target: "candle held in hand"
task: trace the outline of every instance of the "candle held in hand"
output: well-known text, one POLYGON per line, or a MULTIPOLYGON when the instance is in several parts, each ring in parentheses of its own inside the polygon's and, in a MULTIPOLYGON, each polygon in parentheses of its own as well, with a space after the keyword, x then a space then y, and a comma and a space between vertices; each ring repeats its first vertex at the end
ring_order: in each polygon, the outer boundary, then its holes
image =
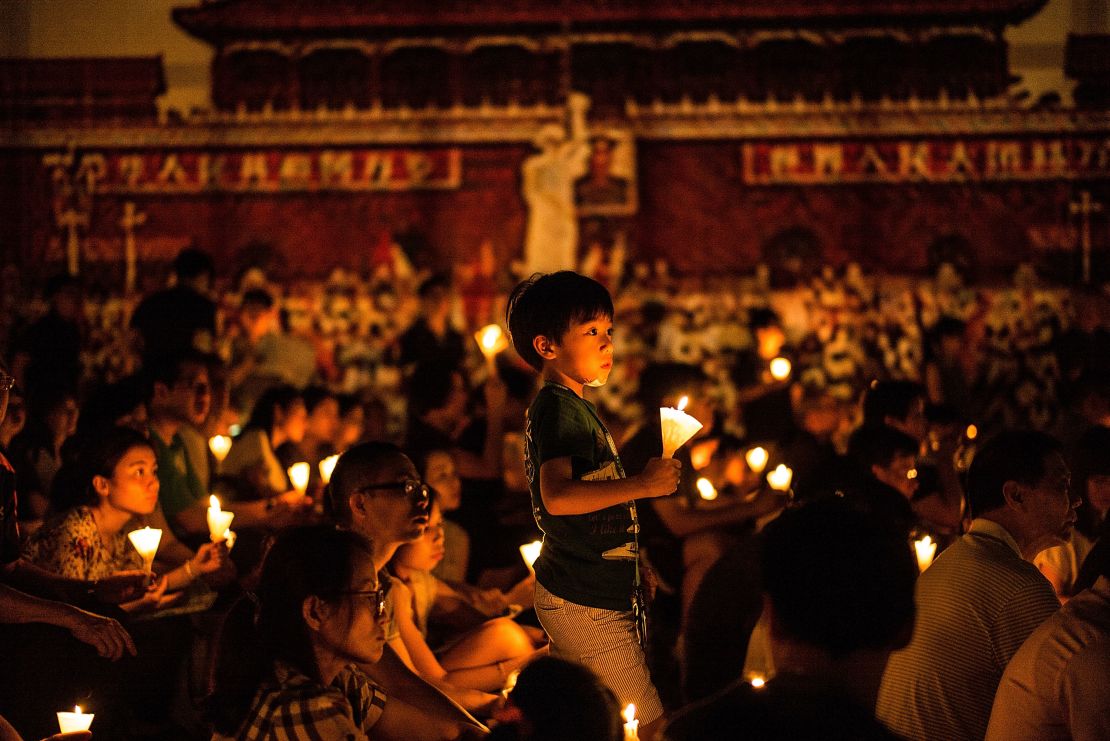
POLYGON ((718 492, 710 480, 703 477, 696 480, 696 487, 702 499, 708 501, 716 500, 718 492))
POLYGON ((336 454, 322 459, 319 463, 319 469, 322 481, 325 485, 329 484, 331 476, 338 461, 340 455, 336 454))
POLYGON ((83 713, 82 709, 79 705, 75 707, 73 712, 57 712, 58 722, 61 734, 90 730, 89 729, 96 714, 90 713, 83 713))
POLYGON ((287 471, 290 481, 294 489, 303 496, 307 491, 311 469, 307 462, 298 462, 289 467, 287 471))
POLYGON ((770 361, 769 367, 772 378, 777 381, 784 381, 789 377, 792 369, 792 365, 790 361, 783 357, 777 357, 770 361))
POLYGON ((779 464, 774 470, 767 475, 767 481, 771 488, 782 492, 789 491, 792 480, 793 471, 784 464, 779 464))
POLYGON ((148 527, 129 532, 128 537, 143 561, 145 570, 151 572, 154 559, 161 539, 162 530, 148 527))
POLYGON ((768 451, 764 447, 757 446, 747 451, 745 458, 749 468, 754 474, 761 474, 764 470, 767 464, 769 457, 768 451))
POLYGON ((477 331, 474 336, 484 357, 488 362, 492 363, 498 353, 500 353, 508 347, 508 340, 500 326, 494 324, 490 324, 477 331))
POLYGON ((695 418, 685 413, 684 409, 688 402, 688 397, 683 396, 680 401, 677 408, 663 407, 659 409, 662 434, 663 452, 663 458, 672 458, 675 451, 691 439, 702 428, 702 424, 695 418))
POLYGON ((520 546, 519 550, 524 561, 530 571, 534 572, 534 563, 538 558, 542 549, 542 541, 534 541, 520 546))
POLYGON ((215 495, 210 495, 210 505, 207 511, 207 522, 210 534, 210 540, 213 542, 219 542, 224 539, 224 535, 228 530, 235 514, 231 512, 226 512, 221 509, 221 505, 218 499, 215 495))
POLYGON ((222 463, 229 453, 232 443, 231 437, 223 435, 215 435, 209 439, 208 443, 211 451, 218 463, 222 463))
POLYGON ((933 542, 930 536, 927 535, 922 538, 914 542, 915 551, 920 572, 924 572, 932 563, 936 552, 937 544, 933 542))
POLYGON ((622 712, 622 716, 624 721, 624 737, 625 741, 639 741, 638 732, 639 721, 636 717, 636 706, 631 703, 626 706, 622 712))

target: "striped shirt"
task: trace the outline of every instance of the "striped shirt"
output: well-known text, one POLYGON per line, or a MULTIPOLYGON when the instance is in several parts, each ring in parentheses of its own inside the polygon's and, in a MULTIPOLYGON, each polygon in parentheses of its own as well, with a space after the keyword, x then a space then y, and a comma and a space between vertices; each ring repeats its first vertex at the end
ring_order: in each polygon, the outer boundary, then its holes
POLYGON ((1030 634, 1060 607, 1052 587, 1034 565, 1022 559, 1017 543, 1005 529, 990 520, 975 519, 968 533, 942 553, 920 577, 916 587, 917 621, 909 647, 893 654, 882 679, 876 715, 894 731, 912 740, 980 741, 984 738, 996 690, 1007 663, 1030 634))
POLYGON ((369 729, 381 718, 386 702, 386 695, 363 673, 352 665, 344 668, 327 688, 283 663, 279 662, 275 664, 274 681, 263 685, 255 696, 247 716, 237 733, 231 736, 215 733, 211 741, 367 741, 369 729))

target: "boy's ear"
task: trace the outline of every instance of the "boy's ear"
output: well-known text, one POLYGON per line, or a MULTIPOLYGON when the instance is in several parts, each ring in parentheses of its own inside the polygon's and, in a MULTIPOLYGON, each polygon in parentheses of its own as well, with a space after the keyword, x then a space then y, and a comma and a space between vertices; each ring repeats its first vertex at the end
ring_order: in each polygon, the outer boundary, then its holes
POLYGON ((547 337, 542 335, 538 335, 532 340, 533 348, 539 356, 545 360, 553 360, 556 356, 556 344, 547 337))

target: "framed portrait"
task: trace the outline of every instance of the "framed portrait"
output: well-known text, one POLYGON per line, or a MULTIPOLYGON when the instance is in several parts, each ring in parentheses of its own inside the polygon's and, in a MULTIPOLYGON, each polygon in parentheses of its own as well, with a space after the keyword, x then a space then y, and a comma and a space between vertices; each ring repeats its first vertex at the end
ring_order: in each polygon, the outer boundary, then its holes
POLYGON ((636 174, 636 161, 634 141, 631 131, 606 129, 590 131, 589 152, 584 175, 576 179, 574 183, 576 209, 579 217, 602 216, 623 216, 635 214, 638 206, 636 174))

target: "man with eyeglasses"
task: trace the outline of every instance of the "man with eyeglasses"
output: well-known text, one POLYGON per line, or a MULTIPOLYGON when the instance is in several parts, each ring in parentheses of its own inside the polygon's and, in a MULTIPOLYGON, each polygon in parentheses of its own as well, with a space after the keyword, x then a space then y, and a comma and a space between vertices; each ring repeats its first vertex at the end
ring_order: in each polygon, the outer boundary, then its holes
POLYGON ((401 640, 394 603, 408 597, 407 588, 384 570, 399 545, 419 539, 428 523, 428 487, 420 478, 411 460, 396 446, 388 443, 372 442, 354 446, 342 455, 333 472, 325 497, 327 508, 339 527, 352 530, 370 539, 373 544, 373 558, 382 585, 387 591, 384 610, 387 617, 385 652, 378 664, 360 667, 387 690, 390 700, 384 712, 408 715, 409 739, 452 737, 460 731, 470 732, 483 726, 462 709, 488 709, 497 699, 495 695, 430 683, 415 673, 412 662, 401 640))

